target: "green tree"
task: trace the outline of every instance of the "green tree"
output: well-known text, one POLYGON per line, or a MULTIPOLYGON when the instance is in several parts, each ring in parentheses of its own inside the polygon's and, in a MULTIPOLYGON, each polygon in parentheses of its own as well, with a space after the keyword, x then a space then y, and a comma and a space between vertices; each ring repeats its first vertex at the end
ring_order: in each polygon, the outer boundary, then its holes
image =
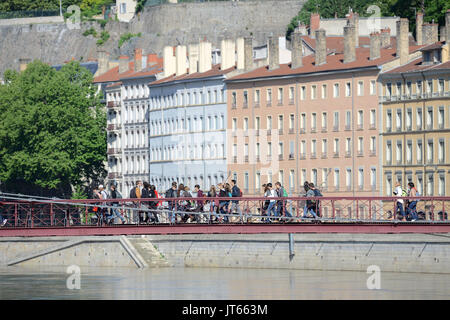
POLYGON ((5 84, 0 86, 0 156, 0 177, 2 189, 17 192, 70 197, 74 186, 75 190, 105 177, 104 163, 106 159, 106 115, 102 109, 99 96, 92 84, 93 76, 88 70, 80 66, 78 62, 72 62, 64 66, 58 71, 39 61, 35 61, 22 73, 7 71, 4 76, 5 84))

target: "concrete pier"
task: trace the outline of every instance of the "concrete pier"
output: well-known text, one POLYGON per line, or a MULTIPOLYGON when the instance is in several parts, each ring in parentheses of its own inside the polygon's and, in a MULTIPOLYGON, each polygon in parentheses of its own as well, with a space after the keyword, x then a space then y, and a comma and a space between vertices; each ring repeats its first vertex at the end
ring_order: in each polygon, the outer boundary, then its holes
POLYGON ((218 267, 241 268, 276 268, 309 270, 366 271, 368 266, 377 264, 383 272, 409 272, 450 274, 450 234, 294 234, 291 240, 287 234, 198 234, 196 235, 165 235, 123 236, 25 238, 0 238, 0 265, 67 265, 76 264, 80 266, 123 266, 136 268, 171 267, 218 267))

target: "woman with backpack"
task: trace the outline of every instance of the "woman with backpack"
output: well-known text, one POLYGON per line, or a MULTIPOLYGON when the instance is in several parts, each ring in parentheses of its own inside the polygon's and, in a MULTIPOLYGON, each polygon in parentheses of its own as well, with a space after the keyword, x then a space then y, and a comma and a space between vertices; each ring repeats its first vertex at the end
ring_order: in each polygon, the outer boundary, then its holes
MULTIPOLYGON (((410 214, 411 216, 411 221, 415 221, 418 219, 416 207, 417 203, 417 200, 413 200, 411 201, 407 200, 407 214, 410 214)), ((418 193, 413 182, 409 182, 408 185, 409 189, 408 190, 408 197, 414 197, 418 196, 418 193)))

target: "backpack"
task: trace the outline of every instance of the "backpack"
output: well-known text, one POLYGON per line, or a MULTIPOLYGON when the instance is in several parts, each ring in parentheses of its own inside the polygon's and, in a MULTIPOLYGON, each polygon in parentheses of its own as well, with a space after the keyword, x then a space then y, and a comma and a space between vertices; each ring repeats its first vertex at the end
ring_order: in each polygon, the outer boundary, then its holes
POLYGON ((283 189, 283 197, 288 197, 288 194, 284 188, 283 189))
POLYGON ((407 197, 408 195, 407 190, 402 188, 402 197, 407 197))
POLYGON ((320 191, 321 190, 315 189, 313 190, 316 197, 322 197, 323 196, 320 191))

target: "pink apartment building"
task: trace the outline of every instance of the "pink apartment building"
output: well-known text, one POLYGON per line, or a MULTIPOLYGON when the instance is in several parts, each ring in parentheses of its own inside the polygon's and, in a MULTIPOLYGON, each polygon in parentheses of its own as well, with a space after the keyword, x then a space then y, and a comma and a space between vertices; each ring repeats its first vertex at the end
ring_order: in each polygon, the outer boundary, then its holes
MULTIPOLYGON (((410 46, 403 36, 398 52, 395 45, 381 46, 380 33, 372 33, 370 46, 355 47, 355 28, 350 24, 345 27, 343 52, 328 54, 325 30, 317 30, 315 35, 316 43, 315 54, 303 57, 301 35, 295 32, 292 39, 292 64, 277 64, 277 44, 269 39, 269 65, 227 79, 228 107, 228 171, 235 177, 246 194, 262 194, 262 183, 281 181, 290 195, 302 194, 304 181, 314 182, 327 196, 380 196, 380 184, 381 170, 379 141, 380 121, 377 78, 383 65, 401 59, 408 59, 420 46, 410 46)), ((406 18, 397 24, 404 26, 406 18)))

